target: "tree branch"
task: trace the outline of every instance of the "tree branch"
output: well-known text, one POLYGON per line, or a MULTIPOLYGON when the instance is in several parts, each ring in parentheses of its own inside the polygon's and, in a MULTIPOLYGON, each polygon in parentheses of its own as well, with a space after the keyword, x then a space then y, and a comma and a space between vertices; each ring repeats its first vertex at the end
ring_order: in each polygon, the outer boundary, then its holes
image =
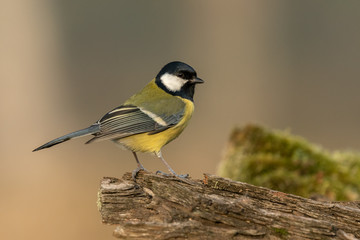
POLYGON ((140 172, 136 183, 132 181, 130 173, 124 174, 123 179, 109 178, 102 178, 98 203, 103 223, 118 225, 114 232, 114 236, 119 238, 134 239, 257 239, 355 239, 360 238, 360 202, 329 202, 317 201, 248 184, 218 177, 213 175, 205 174, 203 180, 191 180, 185 182, 175 178, 140 172))

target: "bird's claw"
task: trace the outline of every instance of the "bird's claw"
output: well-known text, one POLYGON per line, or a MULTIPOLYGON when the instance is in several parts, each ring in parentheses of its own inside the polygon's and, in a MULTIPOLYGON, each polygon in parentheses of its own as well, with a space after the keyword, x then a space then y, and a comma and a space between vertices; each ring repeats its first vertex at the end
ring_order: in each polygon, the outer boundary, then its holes
POLYGON ((139 166, 134 170, 132 172, 132 178, 135 183, 136 181, 136 177, 141 170, 148 172, 147 171, 143 166, 139 166))
POLYGON ((179 174, 181 175, 175 174, 170 173, 172 174, 170 174, 163 172, 159 170, 155 172, 157 173, 155 174, 160 174, 166 176, 173 176, 184 179, 189 178, 189 174, 179 174))

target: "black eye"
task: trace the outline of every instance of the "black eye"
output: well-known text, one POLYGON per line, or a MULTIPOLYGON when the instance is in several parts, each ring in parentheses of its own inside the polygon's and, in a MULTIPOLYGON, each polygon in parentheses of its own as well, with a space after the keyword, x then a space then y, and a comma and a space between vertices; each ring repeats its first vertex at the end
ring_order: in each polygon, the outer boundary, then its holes
POLYGON ((185 74, 183 72, 179 72, 177 75, 178 77, 183 78, 185 77, 185 74))

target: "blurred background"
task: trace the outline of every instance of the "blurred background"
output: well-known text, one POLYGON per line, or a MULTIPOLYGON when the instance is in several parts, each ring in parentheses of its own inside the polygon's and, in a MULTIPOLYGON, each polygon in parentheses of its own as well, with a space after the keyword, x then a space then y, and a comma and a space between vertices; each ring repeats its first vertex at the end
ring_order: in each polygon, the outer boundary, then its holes
MULTIPOLYGON (((341 1, 333 0, 313 1, 309 0, 289 1, 284 0, 232 1, 189 0, 185 1, 92 1, 0 0, 0 108, 1 120, 0 149, 0 239, 111 239, 114 227, 102 225, 96 204, 100 179, 105 176, 120 177, 126 172, 134 169, 136 165, 131 152, 123 151, 110 142, 83 145, 89 138, 78 139, 35 153, 30 152, 36 147, 59 136, 88 126, 146 85, 166 63, 175 60, 183 61, 194 67, 206 84, 197 86, 195 97, 196 109, 191 122, 182 135, 163 150, 164 156, 177 173, 189 173, 192 177, 201 178, 204 172, 215 173, 230 131, 234 126, 249 123, 260 123, 272 128, 287 129, 329 149, 360 149, 360 80, 360 0, 341 1)), ((140 157, 145 167, 153 171, 166 169, 156 157, 140 153, 140 157)))

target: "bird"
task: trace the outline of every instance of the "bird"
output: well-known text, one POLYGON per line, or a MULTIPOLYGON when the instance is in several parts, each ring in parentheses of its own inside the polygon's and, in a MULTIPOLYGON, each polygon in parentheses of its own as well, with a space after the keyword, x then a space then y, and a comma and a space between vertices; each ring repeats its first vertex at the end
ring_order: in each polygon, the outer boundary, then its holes
MULTIPOLYGON (((87 141, 86 144, 104 140, 109 140, 124 147, 132 152, 135 158, 138 167, 132 171, 132 177, 136 182, 136 176, 140 170, 146 170, 139 160, 137 154, 138 152, 153 153, 162 161, 169 170, 170 174, 178 178, 187 178, 189 174, 181 175, 177 175, 176 173, 165 160, 162 154, 162 148, 181 134, 191 118, 194 110, 194 97, 195 85, 205 83, 201 78, 197 77, 197 73, 190 65, 176 60, 165 65, 153 79, 141 90, 132 96, 121 105, 107 113, 101 118, 93 124, 86 128, 65 135, 48 142, 33 150, 33 152, 54 146, 74 138, 91 135, 94 137, 87 141)), ((157 170, 164 175, 169 175, 157 170)))

